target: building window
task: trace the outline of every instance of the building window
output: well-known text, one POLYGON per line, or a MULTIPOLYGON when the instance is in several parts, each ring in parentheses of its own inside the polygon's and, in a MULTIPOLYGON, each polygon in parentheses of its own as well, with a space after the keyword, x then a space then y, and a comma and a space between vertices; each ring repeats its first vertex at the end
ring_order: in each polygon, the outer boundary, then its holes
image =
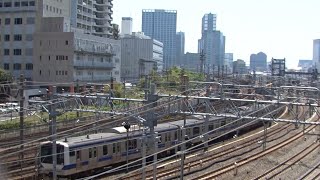
POLYGON ((4 2, 4 7, 12 7, 12 3, 10 2, 4 2))
POLYGON ((20 2, 15 2, 14 5, 16 7, 20 7, 20 2))
POLYGON ((65 60, 68 60, 68 56, 65 56, 65 60))
POLYGON ((65 71, 65 75, 68 75, 68 71, 65 71))
POLYGON ((21 64, 17 63, 15 63, 13 67, 14 70, 21 70, 21 64))
POLYGON ((31 63, 27 63, 26 66, 26 70, 33 70, 33 64, 31 63))
POLYGON ((21 4, 21 6, 26 6, 24 7, 28 6, 28 1, 22 1, 21 4))
POLYGON ((4 55, 6 56, 10 55, 10 49, 4 49, 4 55))
POLYGON ((27 20, 27 24, 35 24, 35 18, 33 17, 28 17, 27 20))
POLYGON ((51 56, 49 54, 48 58, 50 62, 51 59, 51 56))
POLYGON ((5 25, 10 25, 10 18, 5 18, 5 25))
POLYGON ((14 41, 22 41, 22 35, 20 34, 15 34, 14 37, 14 41))
POLYGON ((47 12, 49 8, 47 4, 46 7, 47 12))
POLYGON ((58 71, 56 71, 56 75, 58 75, 58 71))
POLYGON ((41 73, 41 69, 39 72, 39 75, 41 75, 42 71, 41 73))
POLYGON ((1 1, 0 4, 0 8, 4 7, 3 6, 1 1))
POLYGON ((22 24, 22 18, 15 18, 14 23, 14 24, 18 25, 16 24, 22 24))
POLYGON ((5 70, 9 70, 10 68, 9 63, 4 63, 4 68, 5 70))
POLYGON ((8 34, 6 34, 4 38, 5 41, 10 41, 10 35, 8 34))
POLYGON ((35 1, 30 1, 29 4, 29 6, 35 6, 35 1))
POLYGON ((42 56, 40 56, 39 58, 40 62, 42 60, 42 56))
POLYGON ((68 41, 65 41, 65 45, 68 45, 68 41))
POLYGON ((21 55, 21 49, 14 49, 14 55, 21 55))

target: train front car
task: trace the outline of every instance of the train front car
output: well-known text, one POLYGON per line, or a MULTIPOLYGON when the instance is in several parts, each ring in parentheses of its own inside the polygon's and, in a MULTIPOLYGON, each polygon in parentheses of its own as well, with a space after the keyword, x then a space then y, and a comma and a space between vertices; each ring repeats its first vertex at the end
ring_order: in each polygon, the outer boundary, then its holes
MULTIPOLYGON (((53 143, 50 141, 46 142, 41 143, 40 147, 40 151, 39 155, 40 155, 39 159, 40 163, 39 170, 39 174, 47 175, 51 176, 53 171, 53 148, 53 143)), ((69 161, 69 157, 67 152, 69 151, 68 144, 63 142, 57 141, 56 144, 57 149, 56 152, 57 162, 56 169, 57 175, 61 176, 65 176, 64 167, 68 162, 69 161)))

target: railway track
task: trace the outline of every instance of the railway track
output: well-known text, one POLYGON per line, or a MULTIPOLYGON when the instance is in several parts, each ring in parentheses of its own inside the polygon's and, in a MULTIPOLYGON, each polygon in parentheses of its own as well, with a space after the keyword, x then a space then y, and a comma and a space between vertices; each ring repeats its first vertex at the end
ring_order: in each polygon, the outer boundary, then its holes
POLYGON ((320 179, 320 174, 319 170, 320 166, 320 162, 317 162, 319 163, 315 163, 317 164, 313 166, 313 167, 300 177, 299 176, 298 180, 315 180, 320 179))
MULTIPOLYGON (((299 133, 289 138, 288 138, 280 143, 272 146, 268 148, 264 151, 260 152, 258 152, 250 156, 244 158, 236 162, 238 164, 229 164, 212 172, 203 173, 203 174, 197 177, 197 178, 202 180, 209 179, 213 179, 219 176, 234 170, 238 168, 256 160, 284 147, 293 142, 303 137, 305 133, 303 132, 299 132, 299 133)), ((316 127, 313 125, 306 127, 305 132, 307 133, 314 129, 316 127)), ((301 156, 301 154, 299 154, 295 157, 301 156)), ((302 157, 304 157, 303 154, 302 157)))

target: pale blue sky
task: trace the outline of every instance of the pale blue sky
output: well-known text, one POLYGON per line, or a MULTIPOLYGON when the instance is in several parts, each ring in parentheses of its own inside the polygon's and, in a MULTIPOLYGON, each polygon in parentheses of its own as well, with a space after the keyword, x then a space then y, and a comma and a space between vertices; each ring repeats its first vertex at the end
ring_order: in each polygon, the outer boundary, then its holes
POLYGON ((248 62, 251 53, 265 52, 268 57, 268 61, 272 58, 286 58, 289 67, 296 67, 299 59, 312 59, 312 49, 313 39, 320 38, 320 0, 198 0, 194 1, 190 0, 113 0, 114 8, 114 23, 121 25, 121 17, 126 17, 128 16, 133 18, 133 31, 141 31, 142 9, 160 9, 177 10, 177 31, 181 31, 185 32, 186 38, 186 52, 196 52, 197 48, 198 40, 201 36, 201 19, 204 14, 209 12, 217 14, 217 29, 222 31, 226 37, 226 52, 234 53, 234 59, 243 59, 248 62))

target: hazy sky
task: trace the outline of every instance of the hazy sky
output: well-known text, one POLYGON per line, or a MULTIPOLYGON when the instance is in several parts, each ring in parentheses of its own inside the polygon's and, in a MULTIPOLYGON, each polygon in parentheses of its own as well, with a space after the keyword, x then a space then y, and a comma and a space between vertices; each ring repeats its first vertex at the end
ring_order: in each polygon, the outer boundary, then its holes
POLYGON ((320 0, 198 0, 194 1, 190 0, 113 0, 114 22, 121 26, 121 17, 126 17, 128 16, 133 18, 133 31, 141 31, 142 9, 160 9, 177 10, 177 31, 181 31, 185 32, 186 40, 185 48, 187 52, 197 52, 198 40, 201 36, 201 22, 202 16, 206 13, 212 13, 217 14, 217 29, 222 31, 226 37, 226 52, 234 53, 234 59, 242 59, 249 62, 250 54, 262 51, 267 54, 268 61, 272 58, 286 58, 289 67, 296 67, 299 59, 312 59, 313 39, 320 38, 320 0))

